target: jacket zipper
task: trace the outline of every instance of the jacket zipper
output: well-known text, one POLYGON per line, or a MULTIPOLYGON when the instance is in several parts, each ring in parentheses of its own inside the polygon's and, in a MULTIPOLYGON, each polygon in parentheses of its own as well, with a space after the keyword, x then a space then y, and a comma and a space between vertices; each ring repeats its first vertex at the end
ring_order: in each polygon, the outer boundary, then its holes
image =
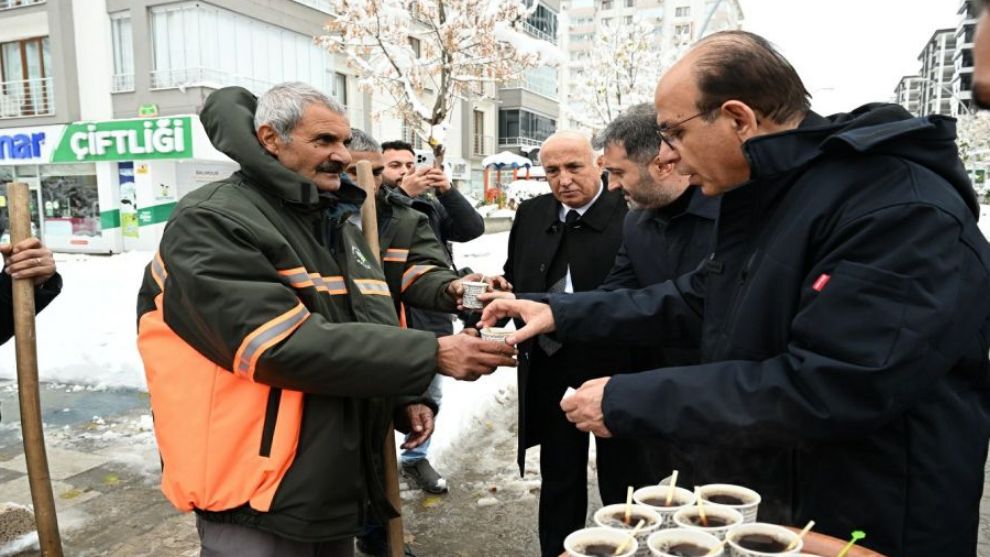
POLYGON ((280 403, 282 390, 278 388, 270 388, 267 402, 260 446, 259 455, 266 458, 270 457, 280 403))

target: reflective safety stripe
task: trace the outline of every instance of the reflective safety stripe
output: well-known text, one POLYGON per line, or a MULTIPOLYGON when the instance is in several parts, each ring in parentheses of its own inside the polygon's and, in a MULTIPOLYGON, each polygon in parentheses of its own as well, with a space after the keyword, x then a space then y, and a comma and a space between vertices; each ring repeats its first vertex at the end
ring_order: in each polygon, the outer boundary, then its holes
POLYGON ((347 294, 348 291, 344 280, 342 276, 337 276, 323 277, 316 273, 311 273, 310 277, 319 291, 327 292, 332 295, 336 295, 347 294))
POLYGON ((435 266, 431 265, 414 265, 406 270, 402 277, 401 290, 403 292, 417 280, 417 279, 435 266))
POLYGON ((159 253, 156 252, 151 262, 151 272, 153 278, 158 285, 160 290, 164 291, 164 283, 167 276, 167 272, 159 253))
POLYGON ((374 295, 391 296, 387 283, 381 280, 369 279, 355 279, 354 282, 362 294, 369 295, 374 295))
POLYGON ((242 342, 235 356, 233 370, 238 374, 253 381, 255 367, 260 356, 268 349, 285 339, 309 317, 310 313, 301 302, 291 310, 260 326, 246 337, 242 342))
POLYGON ((318 273, 308 273, 305 268, 301 267, 294 268, 278 271, 278 274, 286 280, 289 286, 299 289, 314 287, 319 291, 328 293, 334 295, 347 294, 347 286, 342 276, 332 276, 326 277, 322 276, 318 273))
POLYGON ((292 269, 280 270, 277 273, 286 280, 287 280, 289 285, 295 288, 315 287, 314 283, 309 274, 304 267, 297 267, 292 269))
POLYGON ((392 262, 406 262, 408 258, 409 250, 407 249, 393 249, 391 248, 386 250, 383 261, 392 262))

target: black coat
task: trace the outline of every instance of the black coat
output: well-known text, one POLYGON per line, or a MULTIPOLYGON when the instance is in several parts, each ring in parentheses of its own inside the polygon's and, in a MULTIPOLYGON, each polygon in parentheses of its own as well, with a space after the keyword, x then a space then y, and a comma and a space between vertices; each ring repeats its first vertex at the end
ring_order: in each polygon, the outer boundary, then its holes
MULTIPOLYGON (((518 369, 519 387, 519 461, 522 468, 525 449, 541 443, 540 420, 527 420, 527 416, 549 405, 557 405, 567 385, 577 387, 586 380, 610 374, 629 365, 627 356, 594 346, 565 346, 552 356, 548 356, 532 342, 521 347, 518 369)), ((507 259, 504 268, 504 275, 518 293, 545 293, 551 285, 548 273, 561 243, 563 225, 559 219, 560 203, 549 193, 524 202, 519 206, 510 233, 507 259)), ((569 261, 572 283, 575 291, 591 290, 600 284, 611 268, 622 239, 622 226, 627 207, 620 193, 605 190, 568 233, 568 242, 576 241, 586 255, 569 261)))
MULTIPOLYGON (((669 205, 655 210, 632 210, 625 216, 623 241, 611 270, 597 290, 637 289, 669 280, 694 270, 712 252, 715 224, 718 215, 720 199, 704 196, 698 187, 689 187, 681 196, 669 205)), ((692 364, 700 362, 700 347, 695 336, 688 338, 676 338, 664 339, 663 346, 654 341, 636 351, 632 370, 652 369, 663 366, 692 364)))
MULTIPOLYGON (((13 312, 12 279, 6 272, 0 272, 0 344, 4 343, 14 335, 14 321, 13 312)), ((62 277, 57 273, 41 286, 35 288, 35 312, 40 312, 61 292, 62 284, 62 277)))
POLYGON ((576 295, 551 301, 560 337, 571 342, 605 337, 640 341, 675 330, 701 331, 704 364, 616 376, 607 386, 603 403, 606 424, 617 436, 650 436, 722 446, 721 466, 727 477, 764 493, 760 519, 799 525, 813 518, 823 533, 845 538, 853 528, 867 531, 863 545, 893 556, 974 556, 990 424, 988 347, 990 335, 990 248, 975 224, 979 205, 956 152, 954 120, 936 116, 916 120, 897 105, 869 105, 851 114, 824 119, 811 113, 797 130, 756 138, 744 144, 753 180, 723 195, 714 256, 699 272, 639 291, 618 291, 590 299, 576 295))

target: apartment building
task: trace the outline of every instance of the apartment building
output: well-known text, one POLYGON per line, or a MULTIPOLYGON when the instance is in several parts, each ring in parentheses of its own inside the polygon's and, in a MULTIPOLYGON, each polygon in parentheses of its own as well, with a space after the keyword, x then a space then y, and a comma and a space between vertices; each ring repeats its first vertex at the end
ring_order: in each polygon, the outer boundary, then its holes
POLYGON ((596 36, 608 29, 618 29, 637 20, 647 22, 652 28, 661 59, 655 61, 658 73, 678 58, 688 46, 702 37, 715 31, 741 29, 744 15, 738 0, 566 0, 563 10, 566 22, 561 34, 566 61, 562 71, 563 94, 565 98, 561 118, 567 128, 581 128, 580 123, 566 114, 570 108, 578 109, 579 85, 594 68, 589 68, 596 36))
POLYGON ((972 106, 973 46, 973 41, 977 20, 977 12, 972 0, 962 0, 958 10, 959 22, 955 30, 955 51, 953 57, 953 67, 954 71, 951 88, 953 93, 952 99, 951 114, 956 116, 970 112, 972 106))
POLYGON ((920 101, 921 89, 923 82, 920 76, 903 76, 895 89, 893 102, 901 105, 912 114, 916 116, 920 115, 920 101))
MULTIPOLYGON (((187 1, 163 0, 0 0, 0 183, 27 181, 33 192, 32 216, 37 234, 54 250, 102 253, 154 249, 176 202, 191 190, 230 173, 237 166, 210 145, 197 115, 209 93, 220 87, 237 84, 259 94, 279 81, 303 81, 325 91, 346 106, 352 125, 371 131, 380 141, 414 135, 392 117, 372 118, 388 104, 359 89, 344 60, 314 45, 312 37, 320 34, 331 5, 327 0, 233 0, 187 1)), ((455 110, 448 140, 448 161, 458 186, 482 185, 480 157, 492 153, 497 122, 493 87, 488 103, 461 103, 455 110)))

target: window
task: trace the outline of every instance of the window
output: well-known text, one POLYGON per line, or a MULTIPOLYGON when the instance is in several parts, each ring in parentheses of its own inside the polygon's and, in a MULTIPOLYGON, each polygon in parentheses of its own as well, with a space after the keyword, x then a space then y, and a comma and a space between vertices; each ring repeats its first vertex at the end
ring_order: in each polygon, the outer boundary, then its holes
POLYGON ((557 73, 556 68, 545 66, 526 70, 523 75, 525 86, 526 88, 549 98, 556 98, 557 94, 557 73))
POLYGON ((485 115, 483 111, 477 110, 473 110, 473 153, 476 155, 482 155, 486 154, 484 138, 484 119, 485 115))
POLYGON ((613 18, 603 18, 602 21, 602 25, 607 27, 611 27, 613 20, 613 18))
POLYGON ((51 94, 51 61, 48 37, 39 37, 10 42, 0 43, 0 92, 0 117, 14 117, 52 114, 54 109, 51 94))
POLYGON ((348 106, 347 87, 347 77, 345 74, 338 72, 334 72, 332 78, 331 97, 336 100, 341 104, 346 107, 348 106))
POLYGON ((558 17, 557 13, 548 7, 542 4, 537 4, 536 8, 527 20, 523 27, 537 38, 556 44, 557 43, 558 21, 558 17))
POLYGON ((101 227, 97 185, 96 168, 94 164, 60 164, 40 166, 44 233, 49 242, 54 237, 68 238, 74 236, 97 237, 101 236, 101 227))
POLYGON ((424 143, 419 133, 416 133, 418 126, 412 125, 407 121, 403 121, 402 126, 402 140, 413 145, 414 149, 422 149, 424 143))
POLYGON ((410 36, 408 40, 411 49, 417 59, 422 57, 422 49, 421 40, 417 38, 410 36))
POLYGON ((683 6, 675 8, 675 17, 686 17, 690 16, 690 7, 683 6))
POLYGON ((604 10, 608 10, 613 8, 613 0, 602 0, 601 5, 601 9, 604 10))
POLYGON ((519 143, 524 139, 531 143, 538 143, 543 141, 556 130, 556 123, 554 119, 523 110, 499 110, 499 135, 501 144, 510 144, 519 143))
POLYGON ((634 7, 634 4, 635 0, 625 0, 625 7, 634 7))
POLYGON ((624 23, 627 25, 631 25, 633 22, 633 17, 631 16, 625 16, 624 19, 624 23))
POLYGON ((682 25, 675 25, 675 35, 679 37, 688 36, 691 34, 691 24, 684 24, 682 25))
POLYGON ((134 72, 132 26, 130 12, 124 11, 110 15, 113 56, 113 73, 112 92, 129 91, 134 91, 134 72))
POLYGON ((332 77, 332 60, 323 49, 314 44, 311 37, 201 2, 184 2, 151 7, 150 14, 153 71, 150 82, 152 89, 201 85, 212 86, 241 85, 256 93, 261 93, 275 83, 287 81, 301 81, 323 90, 330 90, 333 84, 326 81, 332 77))

